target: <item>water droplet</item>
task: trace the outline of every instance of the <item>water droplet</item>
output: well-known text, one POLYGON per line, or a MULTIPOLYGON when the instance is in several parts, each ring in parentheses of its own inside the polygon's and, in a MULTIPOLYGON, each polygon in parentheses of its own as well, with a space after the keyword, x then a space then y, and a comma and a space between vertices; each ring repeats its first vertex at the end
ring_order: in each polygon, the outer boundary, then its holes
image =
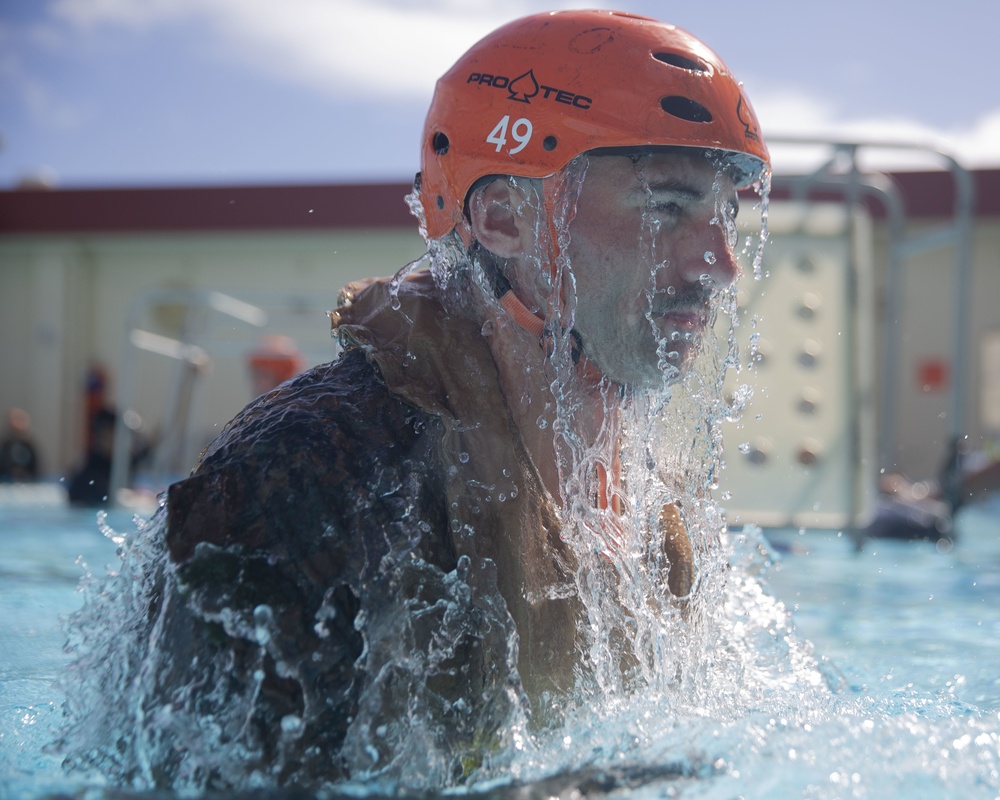
MULTIPOLYGON (((704 258, 705 262, 711 265, 716 264, 716 258, 715 254, 711 251, 706 251, 704 254, 704 258)), ((702 276, 703 279, 706 276, 702 276)))
POLYGON ((543 430, 548 427, 548 422, 544 415, 543 416, 539 416, 536 423, 539 428, 543 430))
POLYGON ((492 320, 488 320, 483 323, 481 328, 481 332, 482 336, 487 337, 491 336, 494 332, 495 328, 495 324, 492 320))
POLYGON ((268 605, 260 605, 255 608, 253 613, 255 626, 254 636, 259 645, 265 645, 269 642, 271 635, 270 629, 273 625, 273 611, 268 605))
POLYGON ((287 715, 282 718, 280 723, 282 731, 286 733, 294 733, 299 731, 302 729, 303 725, 301 718, 295 715, 287 715))
POLYGON ((468 463, 470 459, 469 453, 465 452, 461 452, 458 457, 459 461, 464 464, 468 463))
POLYGON ((667 287, 666 292, 669 296, 673 296, 676 295, 676 289, 677 288, 672 285, 667 287))

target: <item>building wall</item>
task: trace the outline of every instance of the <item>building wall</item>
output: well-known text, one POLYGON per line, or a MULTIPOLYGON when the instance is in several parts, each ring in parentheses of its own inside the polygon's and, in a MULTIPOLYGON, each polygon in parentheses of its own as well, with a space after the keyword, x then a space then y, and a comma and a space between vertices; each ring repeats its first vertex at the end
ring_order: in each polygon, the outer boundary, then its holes
POLYGON ((187 334, 212 343, 212 375, 197 381, 212 384, 201 400, 201 416, 220 426, 252 398, 243 358, 264 331, 291 334, 310 364, 328 360, 335 354, 325 311, 335 307, 339 288, 353 279, 391 274, 424 251, 415 228, 376 231, 155 235, 19 236, 0 239, 0 375, 0 410, 16 405, 30 411, 48 472, 62 474, 81 458, 84 413, 83 386, 90 364, 102 364, 109 370, 111 399, 123 390, 122 360, 131 354, 134 370, 123 379, 136 391, 136 409, 155 428, 164 409, 170 405, 180 363, 164 356, 137 351, 127 344, 127 330, 137 327, 162 336, 185 339, 183 305, 174 303, 147 305, 151 292, 167 289, 214 290, 267 310, 269 323, 259 328, 202 307, 189 314, 187 334))
MULTIPOLYGON (((907 262, 902 287, 885 287, 883 272, 883 292, 890 290, 900 291, 903 311, 901 346, 897 363, 883 366, 882 382, 893 381, 899 398, 895 420, 896 461, 893 466, 917 479, 936 476, 948 449, 953 413, 951 392, 956 374, 953 358, 953 345, 956 328, 954 305, 957 286, 952 252, 946 248, 937 248, 915 256, 907 262)), ((969 345, 966 349, 964 421, 973 450, 988 446, 1000 435, 988 422, 991 414, 984 393, 982 347, 1000 328, 1000 222, 988 219, 976 223, 973 233, 971 286, 967 289, 969 300, 969 345)))
MULTIPOLYGON (((136 327, 170 338, 194 338, 211 344, 211 374, 196 376, 198 417, 208 422, 180 447, 182 464, 252 397, 243 358, 263 330, 293 334, 311 364, 327 360, 335 353, 324 312, 335 305, 338 289, 348 281, 367 276, 387 275, 423 253, 423 244, 414 228, 371 231, 149 234, 19 235, 0 237, 0 409, 18 405, 31 412, 49 472, 63 473, 80 458, 83 438, 83 382, 91 362, 108 367, 113 398, 131 385, 136 407, 151 428, 162 430, 162 418, 178 406, 177 386, 183 384, 180 362, 128 346, 127 331, 136 327), (197 311, 189 319, 186 333, 176 302, 143 307, 152 290, 215 290, 268 310, 270 323, 259 329, 216 312, 197 311), (122 363, 128 356, 134 359, 123 380, 122 363)), ((887 467, 920 478, 935 475, 945 454, 950 430, 951 344, 954 327, 952 253, 945 248, 926 252, 908 260, 902 287, 887 287, 885 229, 876 221, 872 259, 876 298, 875 332, 871 346, 876 352, 876 389, 880 395, 891 384, 897 396, 890 437, 894 445, 887 467), (902 291, 902 344, 894 364, 883 364, 882 341, 885 301, 888 291, 902 291), (944 383, 924 386, 919 382, 936 365, 945 367, 944 383)), ((986 217, 975 225, 971 301, 971 339, 967 367, 966 426, 976 447, 999 433, 986 427, 980 357, 981 342, 1000 333, 1000 222, 986 217)), ((780 291, 773 283, 765 290, 780 291)))

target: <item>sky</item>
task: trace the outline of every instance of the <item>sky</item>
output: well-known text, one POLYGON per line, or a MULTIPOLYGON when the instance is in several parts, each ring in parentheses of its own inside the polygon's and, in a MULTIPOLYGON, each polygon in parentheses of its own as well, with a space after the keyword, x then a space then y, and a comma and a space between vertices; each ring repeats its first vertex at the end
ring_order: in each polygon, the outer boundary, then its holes
MULTIPOLYGON (((39 177, 63 187, 214 185, 410 181, 418 168, 418 139, 435 80, 476 40, 506 21, 535 12, 581 6, 556 1, 516 0, 488 4, 471 0, 0 0, 0 189, 39 177)), ((996 58, 1000 0, 957 0, 929 5, 897 0, 844 0, 827 4, 790 0, 688 0, 621 0, 610 7, 669 21, 695 34, 717 52, 744 84, 773 152, 775 170, 797 171, 820 151, 780 141, 782 137, 906 144, 906 148, 865 146, 874 167, 933 168, 943 163, 923 148, 943 149, 968 168, 1000 167, 1000 63, 996 58)))

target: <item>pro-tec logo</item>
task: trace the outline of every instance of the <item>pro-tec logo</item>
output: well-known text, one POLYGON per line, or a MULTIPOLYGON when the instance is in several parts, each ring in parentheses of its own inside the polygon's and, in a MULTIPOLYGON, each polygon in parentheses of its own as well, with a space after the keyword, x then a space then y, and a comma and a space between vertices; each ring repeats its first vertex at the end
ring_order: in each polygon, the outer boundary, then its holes
POLYGON ((533 74, 533 71, 529 69, 529 71, 511 81, 507 88, 510 95, 510 99, 521 102, 530 103, 531 98, 535 97, 539 91, 539 85, 533 74))
POLYGON ((588 110, 593 102, 592 98, 577 93, 571 90, 540 84, 533 74, 533 69, 528 71, 512 79, 506 76, 480 72, 470 73, 467 82, 499 89, 505 89, 508 93, 508 99, 529 104, 541 94, 541 100, 548 100, 574 106, 582 110, 588 110))

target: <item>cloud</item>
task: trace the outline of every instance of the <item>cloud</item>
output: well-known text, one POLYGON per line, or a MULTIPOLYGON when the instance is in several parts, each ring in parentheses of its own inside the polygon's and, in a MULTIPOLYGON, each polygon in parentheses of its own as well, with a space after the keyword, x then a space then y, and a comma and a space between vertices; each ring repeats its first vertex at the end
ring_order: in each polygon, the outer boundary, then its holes
POLYGON ((50 13, 55 20, 62 22, 82 31, 91 31, 102 26, 119 26, 135 29, 148 29, 156 25, 189 17, 192 4, 182 0, 144 0, 140 2, 133 0, 55 0, 50 9, 50 13))
POLYGON ((505 20, 506 13, 453 14, 447 7, 398 7, 383 3, 345 2, 335 9, 325 0, 294 0, 294 9, 290 14, 285 3, 279 8, 265 0, 251 0, 254 11, 242 14, 248 0, 212 0, 232 35, 233 56, 245 60, 245 54, 254 53, 253 61, 267 60, 275 73, 325 91, 360 95, 374 93, 384 97, 403 96, 414 93, 429 94, 436 80, 470 44, 505 20))
POLYGON ((975 166, 989 166, 996 167, 1000 166, 1000 107, 980 118, 975 126, 969 131, 960 131, 951 135, 956 151, 961 153, 968 164, 975 166))
MULTIPOLYGON (((438 77, 446 71, 470 44, 509 19, 540 10, 540 0, 510 0, 501 6, 470 4, 461 0, 273 0, 57 0, 51 7, 52 18, 79 32, 91 32, 108 26, 143 31, 166 25, 208 26, 215 41, 216 53, 255 72, 318 91, 335 99, 369 99, 382 102, 405 98, 426 102, 438 77)), ((803 137, 921 144, 955 152, 971 166, 1000 165, 1000 108, 982 117, 973 128, 948 130, 904 118, 853 119, 814 92, 787 87, 767 93, 755 90, 752 97, 765 131, 774 141, 775 167, 798 166, 816 159, 818 151, 799 145, 779 145, 777 137, 803 137)), ((896 148, 868 148, 878 164, 930 166, 934 161, 896 148)), ((551 2, 553 9, 573 4, 567 0, 551 2)), ((766 86, 766 80, 756 80, 756 86, 766 86)))
POLYGON ((508 2, 502 6, 474 7, 452 0, 405 2, 385 0, 285 0, 279 3, 274 0, 58 0, 52 8, 54 18, 81 31, 91 31, 107 25, 146 31, 158 25, 187 24, 210 25, 225 56, 257 71, 336 95, 428 96, 437 78, 473 43, 491 30, 514 17, 533 10, 529 2, 508 2))
POLYGON ((833 104, 812 93, 787 90, 771 92, 757 92, 754 96, 754 105, 768 141, 776 171, 798 172, 818 167, 831 156, 831 147, 814 142, 860 143, 859 164, 866 169, 933 169, 945 167, 948 161, 941 155, 954 157, 966 168, 1000 167, 1000 107, 983 115, 972 126, 951 128, 938 127, 906 117, 886 117, 848 118, 833 104))
MULTIPOLYGON (((73 64, 94 65, 116 34, 135 34, 134 48, 165 30, 177 35, 167 41, 191 40, 203 65, 206 52, 247 72, 246 89, 251 93, 258 75, 271 80, 259 81, 262 92, 282 85, 306 87, 362 115, 376 106, 406 105, 407 113, 427 105, 434 83, 470 44, 500 24, 518 16, 539 11, 544 0, 510 0, 505 4, 472 4, 464 0, 55 0, 45 8, 45 20, 15 25, 0 22, 0 91, 17 100, 35 123, 52 130, 69 128, 94 115, 81 95, 65 92, 53 72, 40 69, 38 63, 65 63, 73 53, 73 64)), ((974 124, 963 127, 929 124, 905 117, 858 117, 845 99, 839 103, 817 90, 786 84, 796 76, 783 73, 779 77, 754 75, 751 94, 779 172, 812 169, 830 157, 830 149, 780 141, 789 138, 922 144, 956 154, 969 167, 1000 167, 1000 107, 981 114, 974 124)), ((935 168, 942 162, 911 149, 866 147, 861 163, 874 168, 935 168)), ((379 138, 385 131, 365 131, 366 119, 357 119, 358 135, 379 138)), ((544 5, 556 8, 575 4, 570 0, 555 0, 544 5)))

